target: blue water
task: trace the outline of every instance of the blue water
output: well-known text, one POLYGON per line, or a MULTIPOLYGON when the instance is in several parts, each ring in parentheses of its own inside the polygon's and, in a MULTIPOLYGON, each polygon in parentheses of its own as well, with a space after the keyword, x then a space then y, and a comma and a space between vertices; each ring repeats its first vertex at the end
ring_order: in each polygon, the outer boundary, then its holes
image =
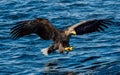
POLYGON ((96 75, 120 75, 120 22, 120 1, 118 0, 68 0, 16 0, 0 0, 0 75, 69 75, 67 74, 75 75, 79 74, 80 75, 91 75, 89 74, 96 75), (37 18, 37 17, 41 17, 49 19, 57 28, 64 28, 64 26, 68 26, 84 20, 99 18, 114 17, 116 22, 116 24, 114 24, 107 29, 103 32, 98 33, 98 32, 86 35, 78 36, 73 36, 70 44, 75 46, 74 50, 68 54, 59 54, 58 52, 50 54, 49 56, 46 56, 41 53, 41 50, 48 47, 52 42, 53 41, 47 41, 43 40, 36 35, 31 34, 33 35, 26 36, 18 40, 13 40, 9 38, 10 28, 14 27, 16 22, 26 20, 37 18))

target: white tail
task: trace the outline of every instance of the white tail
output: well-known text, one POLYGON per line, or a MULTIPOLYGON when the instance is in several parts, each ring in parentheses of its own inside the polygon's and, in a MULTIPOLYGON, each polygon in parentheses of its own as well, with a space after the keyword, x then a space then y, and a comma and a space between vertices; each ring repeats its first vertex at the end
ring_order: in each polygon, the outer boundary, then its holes
POLYGON ((48 48, 45 48, 41 50, 42 54, 45 54, 43 55, 48 56, 48 48))

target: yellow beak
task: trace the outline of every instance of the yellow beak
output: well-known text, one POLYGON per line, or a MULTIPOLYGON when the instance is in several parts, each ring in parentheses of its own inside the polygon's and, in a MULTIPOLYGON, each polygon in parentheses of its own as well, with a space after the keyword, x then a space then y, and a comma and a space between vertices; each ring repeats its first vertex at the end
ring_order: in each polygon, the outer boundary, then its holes
POLYGON ((74 31, 70 32, 74 35, 76 35, 76 32, 74 31))

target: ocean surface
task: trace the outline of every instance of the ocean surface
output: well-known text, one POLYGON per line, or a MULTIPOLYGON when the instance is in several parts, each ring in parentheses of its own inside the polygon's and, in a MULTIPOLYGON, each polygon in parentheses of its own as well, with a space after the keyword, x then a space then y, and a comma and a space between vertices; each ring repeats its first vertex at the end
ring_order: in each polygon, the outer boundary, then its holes
POLYGON ((0 75, 120 75, 120 0, 0 0, 0 75), (54 26, 61 29, 65 29, 65 27, 72 25, 81 21, 92 19, 99 19, 103 18, 114 17, 115 24, 110 25, 108 29, 104 30, 106 31, 92 33, 79 36, 72 36, 70 44, 75 47, 75 49, 69 53, 60 54, 58 51, 53 53, 48 56, 43 55, 41 51, 42 50, 50 46, 51 43, 54 43, 51 41, 46 41, 41 39, 41 38, 34 34, 23 37, 17 40, 10 39, 9 36, 10 30, 14 25, 15 27, 15 23, 21 21, 34 19, 39 17, 46 18, 50 20, 54 26))

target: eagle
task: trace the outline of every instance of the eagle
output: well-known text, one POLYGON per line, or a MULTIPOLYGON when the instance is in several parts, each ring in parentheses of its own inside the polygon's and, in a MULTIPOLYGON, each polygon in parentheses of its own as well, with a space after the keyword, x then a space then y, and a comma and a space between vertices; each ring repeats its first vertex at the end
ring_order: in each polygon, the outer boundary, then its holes
POLYGON ((100 19, 86 20, 75 24, 70 26, 63 30, 58 29, 54 26, 53 25, 48 19, 44 18, 36 18, 32 20, 27 20, 18 22, 17 21, 16 26, 12 27, 10 31, 10 37, 13 39, 18 39, 24 36, 34 33, 38 35, 41 39, 46 40, 52 40, 53 42, 53 43, 46 51, 47 54, 51 53, 58 49, 60 53, 63 53, 65 50, 67 53, 73 50, 74 48, 74 46, 70 46, 69 41, 70 43, 70 39, 72 35, 81 35, 90 33, 95 32, 105 31, 104 30, 106 27, 107 29, 109 24, 110 26, 112 22, 110 19, 100 19))

